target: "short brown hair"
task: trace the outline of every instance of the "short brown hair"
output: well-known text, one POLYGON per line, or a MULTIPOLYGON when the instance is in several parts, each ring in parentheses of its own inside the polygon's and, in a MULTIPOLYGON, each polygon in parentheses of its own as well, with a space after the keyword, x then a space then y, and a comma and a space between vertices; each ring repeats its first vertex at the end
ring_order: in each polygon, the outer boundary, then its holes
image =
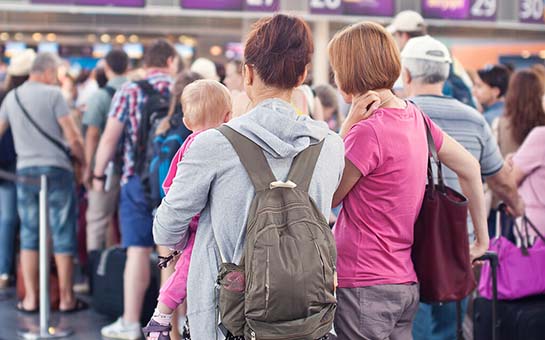
POLYGON ((371 90, 382 89, 391 89, 400 75, 401 65, 399 49, 391 35, 381 25, 371 22, 364 22, 347 27, 336 34, 330 42, 328 48, 331 65, 336 75, 339 86, 346 94, 362 94, 371 90))
POLYGON ((223 85, 216 80, 200 79, 188 84, 184 89, 181 98, 182 107, 184 114, 184 118, 189 121, 192 125, 196 124, 217 123, 221 124, 221 120, 227 112, 232 112, 232 102, 229 90, 223 85))
POLYGON ((300 78, 305 72, 307 66, 310 62, 313 51, 313 41, 311 31, 307 23, 299 17, 280 14, 270 17, 264 18, 256 22, 246 41, 244 55, 245 63, 252 66, 266 85, 284 89, 290 89, 298 85, 300 78))
POLYGON ((144 63, 146 67, 155 67, 162 68, 166 67, 169 58, 178 56, 176 49, 167 41, 163 39, 159 39, 152 44, 146 51, 144 58, 144 63))

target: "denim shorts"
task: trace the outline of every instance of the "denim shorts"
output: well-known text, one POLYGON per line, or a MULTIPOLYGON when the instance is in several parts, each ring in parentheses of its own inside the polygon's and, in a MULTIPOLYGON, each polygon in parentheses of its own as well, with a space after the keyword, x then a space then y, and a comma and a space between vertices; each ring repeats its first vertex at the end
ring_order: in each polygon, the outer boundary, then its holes
MULTIPOLYGON (((48 187, 49 219, 50 231, 53 242, 53 249, 55 254, 75 254, 77 245, 76 240, 76 224, 77 208, 75 192, 75 184, 73 172, 61 168, 44 166, 45 167, 30 167, 17 170, 17 175, 39 179, 41 175, 46 175, 48 179, 48 187)), ((39 185, 29 184, 17 184, 17 195, 18 211, 21 222, 21 230, 20 234, 21 242, 21 248, 25 250, 38 250, 39 244, 39 195, 40 189, 39 185)))
POLYGON ((121 242, 123 247, 154 247, 154 241, 152 232, 153 222, 152 212, 149 207, 139 176, 132 176, 121 188, 119 214, 121 229, 121 242))

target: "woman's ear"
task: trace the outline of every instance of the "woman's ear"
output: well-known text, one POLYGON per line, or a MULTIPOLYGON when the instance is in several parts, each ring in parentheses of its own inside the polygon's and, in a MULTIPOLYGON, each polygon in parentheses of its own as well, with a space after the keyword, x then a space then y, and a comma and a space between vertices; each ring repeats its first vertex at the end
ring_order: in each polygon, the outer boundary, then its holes
POLYGON ((243 77, 244 79, 244 85, 249 86, 253 85, 254 77, 254 69, 249 64, 245 64, 244 67, 243 77))
POLYGON ((299 77, 298 82, 296 87, 298 87, 302 85, 305 81, 308 75, 308 65, 305 69, 304 73, 299 77))

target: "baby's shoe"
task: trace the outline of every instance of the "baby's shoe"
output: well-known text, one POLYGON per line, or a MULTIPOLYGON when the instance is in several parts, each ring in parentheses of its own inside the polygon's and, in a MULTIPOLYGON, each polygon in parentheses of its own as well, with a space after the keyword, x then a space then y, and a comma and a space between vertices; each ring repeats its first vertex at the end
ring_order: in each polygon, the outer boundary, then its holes
POLYGON ((172 328, 170 324, 168 325, 163 325, 152 319, 148 322, 147 326, 142 329, 143 332, 147 340, 170 340, 170 332, 172 328))

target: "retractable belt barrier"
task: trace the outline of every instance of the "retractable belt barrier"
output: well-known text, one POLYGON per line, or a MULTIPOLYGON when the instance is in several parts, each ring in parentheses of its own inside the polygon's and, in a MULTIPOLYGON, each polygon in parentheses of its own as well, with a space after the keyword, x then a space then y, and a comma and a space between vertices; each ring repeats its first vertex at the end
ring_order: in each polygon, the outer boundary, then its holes
POLYGON ((48 180, 46 175, 41 175, 40 177, 20 176, 0 169, 0 179, 2 179, 17 183, 34 185, 40 187, 39 198, 39 295, 40 309, 39 326, 28 328, 18 330, 18 335, 24 339, 54 339, 63 338, 69 336, 74 332, 70 329, 62 329, 50 326, 50 318, 51 310, 49 292, 50 263, 49 258, 50 257, 48 244, 49 234, 49 226, 48 201, 47 197, 48 189, 48 180))

